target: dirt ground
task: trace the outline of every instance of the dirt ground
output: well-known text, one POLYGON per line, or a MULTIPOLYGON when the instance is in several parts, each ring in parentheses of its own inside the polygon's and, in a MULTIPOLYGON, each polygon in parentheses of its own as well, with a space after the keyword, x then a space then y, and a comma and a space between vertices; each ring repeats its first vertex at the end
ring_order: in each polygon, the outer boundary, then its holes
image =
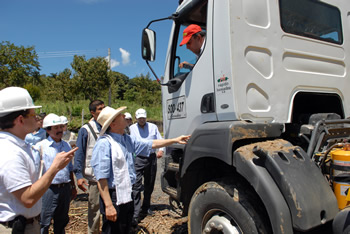
MULTIPOLYGON (((151 208, 154 212, 153 216, 147 216, 143 218, 140 222, 138 226, 133 232, 138 234, 149 233, 165 233, 184 234, 188 233, 187 230, 187 217, 181 217, 178 213, 171 209, 169 202, 169 196, 162 192, 160 185, 160 175, 162 171, 162 159, 158 159, 158 164, 157 177, 155 186, 151 201, 151 208)), ((66 233, 77 234, 83 233, 87 233, 87 193, 80 193, 76 199, 73 202, 72 200, 69 214, 70 218, 70 221, 66 228, 66 233)))

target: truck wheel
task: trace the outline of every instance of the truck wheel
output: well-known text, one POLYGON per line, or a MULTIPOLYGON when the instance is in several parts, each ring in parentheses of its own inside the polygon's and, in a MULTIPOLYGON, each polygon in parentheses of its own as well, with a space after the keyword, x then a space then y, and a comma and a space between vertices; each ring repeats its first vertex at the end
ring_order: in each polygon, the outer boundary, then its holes
POLYGON ((265 210, 259 212, 256 210, 264 206, 258 204, 259 198, 248 189, 234 182, 227 183, 217 182, 207 182, 197 189, 192 197, 189 208, 188 220, 188 225, 189 233, 245 233, 249 234, 260 233, 272 233, 265 210))

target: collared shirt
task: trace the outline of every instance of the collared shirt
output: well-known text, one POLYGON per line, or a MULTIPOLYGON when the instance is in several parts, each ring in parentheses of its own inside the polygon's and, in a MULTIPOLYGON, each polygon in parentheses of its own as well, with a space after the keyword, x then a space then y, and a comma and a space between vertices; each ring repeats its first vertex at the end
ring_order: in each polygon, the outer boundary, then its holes
POLYGON ((5 222, 13 220, 17 215, 21 214, 27 218, 31 218, 36 216, 41 213, 42 204, 41 199, 31 208, 26 208, 12 193, 23 188, 30 186, 38 180, 39 172, 40 158, 39 158, 32 154, 30 145, 23 140, 7 132, 0 132, 0 146, 1 150, 0 163, 0 222, 5 222))
MULTIPOLYGON (((82 127, 79 131, 76 143, 76 145, 78 148, 79 149, 75 152, 74 161, 74 172, 77 179, 82 179, 83 177, 83 173, 82 175, 85 165, 86 155, 87 141, 88 137, 88 133, 86 129, 82 127)), ((100 131, 101 130, 101 126, 96 120, 92 120, 96 122, 97 129, 100 131)))
POLYGON ((40 128, 35 134, 31 133, 27 134, 25 138, 25 142, 30 143, 28 144, 34 145, 43 140, 46 139, 46 131, 42 128, 40 128))
MULTIPOLYGON (((130 126, 130 135, 135 137, 137 138, 151 140, 159 139, 163 139, 160 133, 159 132, 158 128, 155 124, 147 122, 146 122, 143 128, 137 123, 134 124, 130 126)), ((136 155, 146 156, 149 156, 149 152, 145 151, 143 151, 136 155)), ((153 149, 152 149, 150 153, 153 153, 157 150, 153 149)), ((164 148, 163 148, 158 149, 164 151, 164 148)))
MULTIPOLYGON (((111 154, 111 146, 106 138, 99 138, 96 143, 93 152, 91 163, 97 180, 103 179, 107 179, 109 188, 111 189, 115 188, 114 177, 112 165, 111 154)), ((117 142, 118 142, 124 154, 128 167, 131 183, 134 184, 136 180, 136 175, 134 165, 134 155, 138 154, 143 150, 149 153, 152 148, 152 141, 146 140, 138 139, 132 136, 125 134, 122 135, 114 133, 108 132, 109 135, 117 142)))
MULTIPOLYGON (((42 152, 42 158, 44 162, 43 173, 45 173, 49 168, 53 162, 55 157, 57 153, 62 152, 62 151, 67 152, 71 149, 70 145, 66 142, 62 140, 60 142, 56 142, 49 136, 48 138, 40 142, 34 147, 38 149, 38 150, 42 152), (40 149, 41 146, 41 151, 40 149)), ((57 184, 66 183, 70 182, 70 172, 74 171, 73 170, 73 167, 72 162, 68 162, 70 163, 64 168, 59 171, 54 178, 52 182, 52 184, 57 184)))

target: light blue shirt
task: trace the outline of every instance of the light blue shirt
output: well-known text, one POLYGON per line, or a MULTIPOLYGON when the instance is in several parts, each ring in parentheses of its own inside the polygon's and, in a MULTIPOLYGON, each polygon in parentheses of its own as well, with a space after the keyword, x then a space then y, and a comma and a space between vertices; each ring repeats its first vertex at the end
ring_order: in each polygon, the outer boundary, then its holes
POLYGON ((43 140, 46 139, 46 131, 42 128, 40 128, 39 131, 34 134, 32 133, 27 134, 25 138, 25 142, 30 144, 33 145, 34 145, 43 140))
MULTIPOLYGON (((40 142, 34 147, 38 149, 39 150, 37 151, 42 152, 42 158, 44 162, 43 173, 45 173, 49 168, 52 164, 57 153, 62 152, 67 152, 71 150, 71 146, 66 142, 62 140, 60 142, 56 142, 49 136, 48 138, 40 142), (41 146, 41 151, 40 149, 41 146)), ((56 184, 67 183, 71 181, 70 178, 70 172, 74 171, 73 170, 73 167, 72 162, 68 162, 70 163, 64 168, 59 171, 54 178, 52 182, 52 184, 56 184)))
MULTIPOLYGON (((94 147, 91 161, 91 165, 93 169, 95 176, 97 180, 103 179, 107 179, 108 183, 108 187, 111 189, 115 188, 114 177, 112 165, 111 154, 111 146, 106 138, 99 138, 96 143, 94 147)), ((134 165, 134 155, 139 154, 142 150, 149 153, 152 148, 152 141, 146 140, 138 139, 132 136, 125 134, 122 135, 114 133, 109 132, 107 133, 117 142, 118 142, 124 154, 126 161, 128 165, 128 169, 130 177, 131 184, 134 184, 136 180, 136 175, 134 165)))
MULTIPOLYGON (((146 122, 143 128, 137 123, 134 124, 130 126, 130 135, 140 139, 154 140, 157 139, 163 139, 158 129, 157 125, 156 125, 152 123, 146 122)), ((146 156, 149 156, 150 153, 154 153, 155 151, 155 149, 153 149, 149 152, 145 151, 139 152, 141 153, 136 155, 146 156)), ((162 148, 158 149, 164 151, 164 149, 162 148)))

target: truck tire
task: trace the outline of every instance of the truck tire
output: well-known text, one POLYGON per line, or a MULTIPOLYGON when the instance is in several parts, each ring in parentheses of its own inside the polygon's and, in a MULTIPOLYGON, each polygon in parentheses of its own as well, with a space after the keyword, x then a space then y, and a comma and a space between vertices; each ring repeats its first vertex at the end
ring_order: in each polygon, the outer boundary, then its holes
POLYGON ((260 233, 272 233, 269 223, 270 223, 267 215, 265 211, 258 211, 256 210, 263 207, 259 202, 259 198, 248 188, 236 182, 225 182, 221 180, 217 182, 207 182, 198 188, 192 197, 189 208, 188 221, 188 227, 189 233, 195 234, 200 233, 245 233, 249 234, 260 233))

